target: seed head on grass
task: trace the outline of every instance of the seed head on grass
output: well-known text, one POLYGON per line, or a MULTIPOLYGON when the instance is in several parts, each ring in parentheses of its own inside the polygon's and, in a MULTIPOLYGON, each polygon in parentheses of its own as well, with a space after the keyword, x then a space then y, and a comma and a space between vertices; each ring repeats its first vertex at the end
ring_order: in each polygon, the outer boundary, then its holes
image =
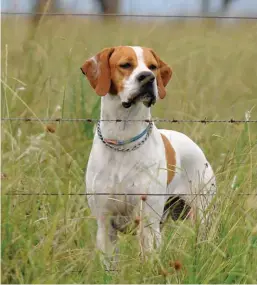
POLYGON ((170 266, 172 267, 177 271, 181 270, 182 268, 182 263, 178 260, 173 261, 175 262, 171 261, 170 262, 170 266))
POLYGON ((53 133, 55 133, 56 129, 57 128, 53 125, 49 124, 45 126, 45 128, 46 132, 53 133))
POLYGON ((138 225, 140 224, 140 218, 141 217, 137 216, 134 221, 135 224, 138 225))
POLYGON ((141 200, 144 201, 148 200, 147 199, 147 195, 145 194, 141 196, 141 200))
POLYGON ((1 173, 1 180, 6 179, 7 179, 7 175, 5 173, 1 173))

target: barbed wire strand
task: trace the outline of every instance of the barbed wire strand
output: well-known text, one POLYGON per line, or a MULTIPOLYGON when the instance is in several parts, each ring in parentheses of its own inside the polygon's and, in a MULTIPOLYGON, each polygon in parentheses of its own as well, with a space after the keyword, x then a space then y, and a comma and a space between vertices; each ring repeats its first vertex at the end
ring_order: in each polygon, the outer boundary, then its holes
POLYGON ((139 120, 127 119, 129 120, 113 119, 107 120, 103 119, 87 118, 22 118, 14 117, 10 118, 4 117, 0 119, 2 120, 0 121, 14 121, 35 122, 79 122, 96 123, 100 121, 103 122, 117 122, 115 123, 124 122, 147 122, 168 123, 201 123, 205 124, 210 123, 233 123, 237 124, 242 123, 257 123, 257 119, 250 120, 241 120, 230 118, 232 119, 224 119, 216 120, 204 118, 202 119, 164 119, 157 118, 151 119, 139 120))
MULTIPOLYGON (((8 196, 112 196, 110 195, 117 196, 171 196, 174 194, 168 193, 118 193, 104 192, 102 193, 3 193, 3 195, 8 196)), ((216 193, 195 193, 183 194, 183 193, 176 196, 214 196, 218 194, 216 193)), ((233 195, 242 196, 256 196, 257 194, 257 193, 233 193, 233 195)))
POLYGON ((2 15, 13 16, 17 15, 24 16, 36 16, 34 15, 43 16, 72 16, 81 17, 85 16, 90 17, 123 17, 144 18, 176 18, 195 19, 224 19, 245 20, 257 20, 257 17, 253 16, 231 16, 199 15, 171 15, 149 14, 126 14, 108 13, 104 14, 94 13, 43 13, 21 12, 9 12, 5 11, 7 12, 1 12, 2 15))

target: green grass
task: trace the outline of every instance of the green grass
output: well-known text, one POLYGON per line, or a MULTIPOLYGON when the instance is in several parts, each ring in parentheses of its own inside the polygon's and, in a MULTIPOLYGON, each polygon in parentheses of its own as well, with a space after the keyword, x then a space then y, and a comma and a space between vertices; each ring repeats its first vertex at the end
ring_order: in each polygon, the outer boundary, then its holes
MULTIPOLYGON (((164 229, 163 236, 164 241, 160 253, 154 253, 146 263, 141 264, 138 254, 139 248, 135 238, 129 235, 120 235, 120 273, 106 273, 101 265, 95 245, 96 224, 89 211, 85 196, 5 196, 8 192, 57 193, 84 193, 84 172, 93 137, 93 125, 70 122, 52 124, 55 133, 45 132, 45 125, 41 122, 2 122, 2 193, 1 197, 2 231, 2 283, 257 283, 256 265, 257 261, 257 154, 257 124, 159 124, 158 126, 181 131, 196 141, 204 151, 214 168, 218 182, 218 192, 215 203, 218 210, 213 217, 213 225, 206 240, 200 239, 197 228, 188 223, 170 221, 164 229), (174 261, 180 261, 182 269, 175 270, 174 261), (239 197, 238 193, 251 193, 256 195, 239 197)), ((244 119, 246 111, 251 111, 251 119, 257 119, 257 64, 257 26, 255 22, 240 22, 234 25, 211 21, 159 21, 153 22, 112 21, 72 18, 55 18, 44 21, 33 38, 29 36, 28 20, 22 17, 12 18, 2 18, 2 90, 1 107, 2 117, 59 117, 72 118, 99 117, 100 102, 79 70, 84 61, 104 47, 118 45, 138 45, 152 47, 167 62, 172 66, 174 72, 165 100, 159 102, 152 110, 153 116, 163 118, 194 119, 199 118, 228 119, 244 119)))

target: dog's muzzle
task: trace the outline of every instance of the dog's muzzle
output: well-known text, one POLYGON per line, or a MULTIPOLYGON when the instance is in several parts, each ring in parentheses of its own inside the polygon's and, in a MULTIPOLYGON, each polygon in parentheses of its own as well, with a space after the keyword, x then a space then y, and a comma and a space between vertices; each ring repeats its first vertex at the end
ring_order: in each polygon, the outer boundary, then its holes
POLYGON ((129 108, 133 104, 137 103, 138 102, 143 102, 144 105, 149 108, 150 106, 155 104, 156 100, 156 97, 154 93, 154 85, 155 77, 153 73, 149 72, 141 72, 137 77, 136 81, 137 80, 139 85, 139 89, 137 93, 130 99, 126 102, 122 102, 123 107, 125 108, 129 108))
POLYGON ((130 108, 131 106, 132 105, 138 102, 142 102, 145 106, 149 108, 150 107, 156 103, 156 96, 155 96, 153 91, 147 91, 138 94, 131 99, 126 102, 122 102, 122 106, 125 108, 130 108))

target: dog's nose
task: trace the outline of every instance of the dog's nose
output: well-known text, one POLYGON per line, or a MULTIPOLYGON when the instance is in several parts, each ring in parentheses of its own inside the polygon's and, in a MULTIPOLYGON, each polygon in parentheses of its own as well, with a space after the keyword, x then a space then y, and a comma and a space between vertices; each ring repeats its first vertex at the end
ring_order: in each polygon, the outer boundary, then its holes
POLYGON ((150 72, 144 71, 146 72, 141 72, 137 77, 137 81, 142 85, 149 84, 153 83, 153 82, 155 78, 155 76, 150 72))

